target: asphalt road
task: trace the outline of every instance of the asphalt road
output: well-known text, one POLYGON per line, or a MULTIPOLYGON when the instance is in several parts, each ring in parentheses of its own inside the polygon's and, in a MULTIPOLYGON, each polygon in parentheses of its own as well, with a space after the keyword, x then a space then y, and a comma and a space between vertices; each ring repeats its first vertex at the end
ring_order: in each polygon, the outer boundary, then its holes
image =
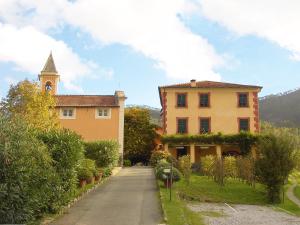
POLYGON ((65 214, 52 223, 52 225, 158 225, 162 220, 162 214, 155 180, 153 170, 154 169, 142 167, 132 167, 123 169, 115 176, 94 191, 91 192, 78 202, 65 214))

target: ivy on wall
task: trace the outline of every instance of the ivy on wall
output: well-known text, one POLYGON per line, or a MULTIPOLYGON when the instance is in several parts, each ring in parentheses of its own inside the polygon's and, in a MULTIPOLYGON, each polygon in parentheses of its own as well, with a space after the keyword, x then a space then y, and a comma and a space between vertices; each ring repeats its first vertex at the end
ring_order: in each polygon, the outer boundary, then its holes
POLYGON ((161 139, 162 143, 175 144, 189 144, 193 143, 198 144, 230 144, 239 145, 241 152, 242 155, 247 155, 250 151, 252 146, 254 146, 257 142, 261 135, 257 134, 253 134, 248 132, 241 132, 237 134, 221 134, 223 133, 212 134, 186 135, 178 135, 180 134, 172 135, 165 135, 161 137, 161 139))

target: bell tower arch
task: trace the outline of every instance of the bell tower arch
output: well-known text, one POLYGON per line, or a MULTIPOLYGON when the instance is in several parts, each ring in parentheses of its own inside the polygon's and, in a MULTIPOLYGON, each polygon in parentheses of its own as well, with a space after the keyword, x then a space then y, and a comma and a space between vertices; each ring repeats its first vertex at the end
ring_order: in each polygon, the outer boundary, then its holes
POLYGON ((44 92, 48 92, 52 95, 56 95, 57 93, 58 84, 60 77, 56 69, 56 67, 53 59, 52 52, 51 52, 49 56, 43 69, 39 75, 39 78, 41 90, 44 94, 44 92))

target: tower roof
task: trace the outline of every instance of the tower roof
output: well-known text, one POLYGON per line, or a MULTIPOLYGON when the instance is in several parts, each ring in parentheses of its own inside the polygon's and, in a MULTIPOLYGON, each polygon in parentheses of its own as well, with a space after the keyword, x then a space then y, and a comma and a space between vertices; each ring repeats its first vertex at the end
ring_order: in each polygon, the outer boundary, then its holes
POLYGON ((42 71, 42 72, 46 72, 57 73, 56 67, 53 59, 52 52, 51 52, 42 71))

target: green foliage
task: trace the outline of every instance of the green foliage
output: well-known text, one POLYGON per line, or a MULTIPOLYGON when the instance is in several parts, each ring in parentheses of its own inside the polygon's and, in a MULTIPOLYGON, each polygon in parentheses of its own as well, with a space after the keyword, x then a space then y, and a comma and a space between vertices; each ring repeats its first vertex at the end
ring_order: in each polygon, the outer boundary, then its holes
POLYGON ((21 119, 15 118, 11 120, 0 116, 0 224, 14 223, 12 224, 26 223, 40 216, 52 206, 50 201, 54 194, 51 184, 56 184, 56 176, 54 171, 51 166, 52 161, 45 145, 35 138, 30 131, 27 126, 21 119))
POLYGON ((182 135, 178 134, 174 135, 166 135, 161 138, 161 139, 163 143, 178 144, 188 144, 192 143, 205 144, 235 144, 239 145, 242 154, 244 155, 248 154, 252 146, 253 146, 257 143, 259 136, 260 135, 250 133, 248 132, 241 132, 237 134, 230 134, 226 135, 219 133, 215 134, 211 134, 189 135, 182 135))
POLYGON ((155 129, 156 126, 150 123, 150 117, 148 109, 136 108, 129 108, 125 110, 125 114, 124 121, 125 121, 124 128, 124 159, 128 159, 134 164, 141 162, 146 164, 150 161, 151 152, 155 147, 155 143, 154 141, 157 136, 155 129))
POLYGON ((124 166, 126 167, 130 167, 131 165, 131 161, 127 159, 125 159, 123 163, 124 166))
POLYGON ((102 168, 101 167, 100 172, 102 172, 102 176, 105 178, 110 176, 112 173, 112 168, 110 167, 104 167, 106 168, 102 168))
POLYGON ((90 159, 95 160, 96 162, 97 167, 113 167, 117 165, 119 157, 119 144, 115 141, 110 140, 112 141, 103 141, 87 142, 84 144, 85 150, 85 156, 90 159))
POLYGON ((150 165, 154 167, 158 164, 161 160, 166 159, 168 158, 170 154, 169 153, 169 152, 162 150, 156 150, 152 152, 150 160, 150 165))
POLYGON ((250 185, 255 186, 255 162, 251 155, 249 155, 242 157, 240 156, 236 158, 237 175, 240 179, 245 181, 250 185))
POLYGON ((224 165, 224 176, 228 178, 230 177, 231 178, 236 178, 238 174, 237 167, 236 158, 232 156, 226 156, 228 157, 224 157, 223 161, 224 165))
POLYGON ((99 173, 97 169, 96 170, 96 165, 94 160, 88 159, 83 159, 80 163, 79 167, 77 169, 77 175, 79 180, 86 180, 92 178, 93 176, 97 176, 99 173))
POLYGON ((77 174, 76 170, 80 162, 83 158, 83 146, 81 138, 76 133, 69 130, 64 129, 62 130, 52 130, 46 133, 41 133, 37 136, 47 146, 53 161, 53 166, 55 171, 59 177, 60 185, 56 187, 57 201, 59 205, 63 205, 67 203, 71 195, 76 188, 77 180, 77 174))
POLYGON ((259 150, 260 156, 256 163, 256 173, 259 179, 259 181, 266 185, 268 200, 272 203, 280 203, 280 190, 282 189, 283 185, 294 166, 294 161, 293 161, 295 146, 295 141, 293 137, 287 133, 275 133, 267 135, 269 137, 261 138, 259 144, 259 150))
POLYGON ((216 157, 212 155, 208 155, 204 157, 201 157, 201 168, 203 175, 210 177, 214 176, 213 175, 214 168, 215 164, 216 157))
MULTIPOLYGON (((171 169, 171 165, 165 161, 163 160, 162 162, 158 163, 155 172, 156 170, 156 176, 159 180, 164 181, 171 178, 171 174, 170 173, 168 174, 164 172, 164 169, 171 169)), ((175 183, 176 182, 180 180, 182 175, 181 174, 177 168, 173 167, 172 168, 172 179, 175 183)))
POLYGON ((182 173, 185 180, 188 185, 190 182, 190 177, 192 172, 191 167, 191 163, 190 156, 188 155, 186 155, 179 158, 179 169, 181 173, 182 173))
POLYGON ((57 116, 55 110, 55 100, 50 94, 41 92, 37 83, 32 82, 25 80, 11 86, 7 96, 0 104, 0 111, 7 117, 13 118, 18 117, 22 117, 30 127, 46 131, 58 127, 58 121, 57 116))

